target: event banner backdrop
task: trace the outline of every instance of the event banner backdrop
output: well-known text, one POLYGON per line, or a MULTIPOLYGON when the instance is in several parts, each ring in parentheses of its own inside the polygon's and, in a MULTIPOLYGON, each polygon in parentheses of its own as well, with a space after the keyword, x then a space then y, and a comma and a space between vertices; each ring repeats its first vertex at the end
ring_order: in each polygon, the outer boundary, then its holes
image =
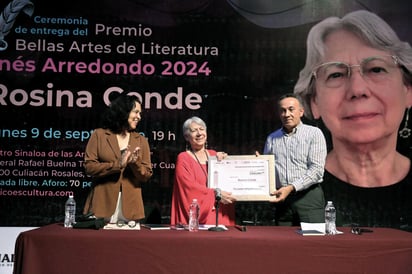
MULTIPOLYGON (((33 0, 2 0, 0 6, 0 226, 38 226, 63 220, 63 204, 68 195, 74 193, 80 214, 92 180, 85 175, 83 167, 84 150, 91 133, 99 124, 102 113, 113 97, 120 93, 132 93, 142 99, 143 114, 138 130, 148 139, 152 153, 154 176, 143 190, 147 216, 168 221, 176 155, 185 149, 181 128, 184 121, 195 114, 207 122, 209 148, 225 151, 232 155, 253 154, 256 150, 262 151, 266 136, 281 125, 274 108, 279 95, 292 91, 300 70, 304 66, 307 34, 311 26, 322 19, 332 15, 341 16, 356 9, 366 9, 377 13, 391 25, 403 40, 412 42, 411 20, 412 6, 409 1, 393 1, 373 0, 358 1, 302 0, 262 1, 210 0, 149 1, 137 0, 73 0, 69 1, 33 0)), ((238 219, 256 219, 256 211, 250 215, 248 209, 253 203, 239 204, 238 219)), ((410 139, 400 140, 399 147, 403 153, 410 154, 410 139)), ((263 220, 272 218, 270 213, 258 217, 263 220)))

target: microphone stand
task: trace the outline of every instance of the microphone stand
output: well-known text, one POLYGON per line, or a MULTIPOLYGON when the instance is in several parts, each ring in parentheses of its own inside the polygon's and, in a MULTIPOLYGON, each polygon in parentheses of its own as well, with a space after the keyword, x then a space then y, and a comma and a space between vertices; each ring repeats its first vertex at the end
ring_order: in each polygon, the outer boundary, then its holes
POLYGON ((216 196, 215 200, 215 204, 216 220, 215 227, 211 227, 207 230, 217 232, 223 231, 226 230, 222 227, 219 227, 218 224, 218 218, 219 206, 219 202, 221 198, 220 196, 216 196))

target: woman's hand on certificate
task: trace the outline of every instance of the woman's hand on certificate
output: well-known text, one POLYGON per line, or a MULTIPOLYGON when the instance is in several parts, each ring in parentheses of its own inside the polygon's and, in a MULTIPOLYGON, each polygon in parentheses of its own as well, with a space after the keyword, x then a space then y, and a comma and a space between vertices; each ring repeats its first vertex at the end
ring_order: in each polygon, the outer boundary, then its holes
POLYGON ((217 152, 216 157, 218 161, 220 161, 228 156, 229 155, 225 152, 217 152))

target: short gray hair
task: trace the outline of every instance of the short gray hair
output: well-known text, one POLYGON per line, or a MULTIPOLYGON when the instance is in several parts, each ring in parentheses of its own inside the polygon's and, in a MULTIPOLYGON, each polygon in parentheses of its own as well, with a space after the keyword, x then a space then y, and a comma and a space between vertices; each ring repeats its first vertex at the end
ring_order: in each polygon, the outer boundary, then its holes
POLYGON ((324 56, 325 48, 325 41, 328 35, 337 30, 346 30, 356 35, 372 47, 381 50, 389 52, 389 54, 397 56, 402 67, 404 81, 406 85, 412 85, 412 78, 411 74, 412 68, 412 49, 409 43, 400 40, 395 32, 385 21, 375 14, 365 10, 359 10, 349 13, 342 18, 334 17, 330 17, 325 19, 314 26, 309 32, 307 40, 307 50, 306 63, 303 69, 300 71, 299 78, 294 88, 294 93, 301 97, 306 110, 305 115, 309 118, 313 118, 310 102, 316 94, 315 86, 313 80, 312 72, 314 68, 321 63, 324 56))
POLYGON ((206 123, 200 118, 196 116, 194 116, 186 120, 183 124, 183 136, 185 137, 189 135, 190 133, 190 128, 192 123, 195 123, 207 129, 206 123))

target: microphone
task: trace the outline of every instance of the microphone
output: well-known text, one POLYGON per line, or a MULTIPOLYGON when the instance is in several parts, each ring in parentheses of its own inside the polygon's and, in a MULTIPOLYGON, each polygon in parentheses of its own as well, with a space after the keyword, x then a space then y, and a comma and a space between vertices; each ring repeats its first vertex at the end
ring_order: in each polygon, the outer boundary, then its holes
POLYGON ((221 196, 221 190, 220 188, 216 188, 215 191, 215 199, 216 201, 220 201, 222 197, 221 196))
POLYGON ((221 189, 219 188, 215 188, 215 206, 216 222, 215 227, 211 227, 207 230, 212 231, 224 231, 224 228, 218 226, 218 217, 219 207, 219 203, 222 198, 221 193, 221 189))

